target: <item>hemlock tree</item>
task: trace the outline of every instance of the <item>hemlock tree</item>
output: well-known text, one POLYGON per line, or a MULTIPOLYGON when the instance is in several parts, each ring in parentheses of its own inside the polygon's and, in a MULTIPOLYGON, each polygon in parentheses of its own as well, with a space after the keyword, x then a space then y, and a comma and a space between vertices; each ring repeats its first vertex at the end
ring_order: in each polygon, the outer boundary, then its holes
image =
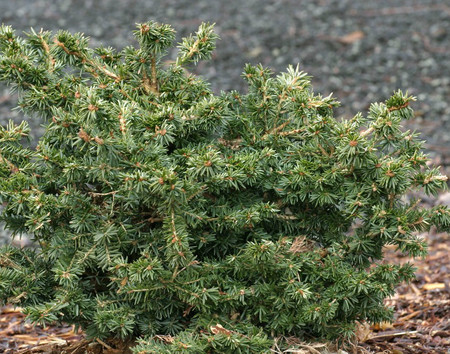
POLYGON ((172 27, 151 22, 137 25, 135 33, 140 48, 128 47, 119 52, 111 48, 88 49, 88 39, 80 33, 32 31, 24 38, 16 37, 12 28, 3 25, 0 32, 0 78, 19 92, 21 111, 42 118, 46 129, 35 150, 25 144, 30 130, 26 122, 0 129, 0 197, 4 207, 1 218, 15 235, 27 232, 39 246, 37 250, 5 247, 0 250, 0 302, 22 306, 29 319, 39 324, 60 321, 82 327, 90 338, 138 339, 133 349, 136 353, 161 352, 243 352, 254 353, 269 352, 276 336, 351 338, 357 321, 379 322, 390 319, 393 311, 384 307, 383 299, 394 294, 395 285, 413 278, 413 266, 382 263, 384 246, 392 244, 413 257, 426 255, 426 243, 416 234, 435 226, 448 231, 450 223, 449 210, 443 206, 425 209, 402 198, 409 190, 422 188, 431 195, 447 185, 437 169, 429 167, 416 133, 401 131, 400 121, 414 116, 409 104, 414 98, 397 91, 386 103, 372 104, 368 115, 340 121, 333 118, 334 98, 315 95, 306 74, 292 67, 277 76, 261 66, 246 65, 243 76, 249 85, 248 93, 229 92, 214 96, 206 82, 185 70, 188 65, 211 56, 216 40, 212 25, 202 24, 195 35, 182 40, 175 63, 165 64, 162 60, 175 37, 172 27))

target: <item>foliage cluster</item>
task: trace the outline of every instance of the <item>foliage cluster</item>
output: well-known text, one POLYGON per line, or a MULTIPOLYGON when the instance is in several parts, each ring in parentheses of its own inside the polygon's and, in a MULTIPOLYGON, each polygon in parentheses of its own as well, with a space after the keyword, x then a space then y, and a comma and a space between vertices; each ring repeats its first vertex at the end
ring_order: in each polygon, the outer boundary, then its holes
POLYGON ((104 47, 88 48, 88 39, 80 33, 33 31, 19 38, 9 26, 0 27, 0 79, 19 92, 19 109, 44 121, 46 131, 34 149, 25 143, 30 130, 26 122, 0 128, 0 199, 4 206, 1 219, 14 234, 29 233, 39 247, 35 249, 20 249, 9 246, 0 249, 0 302, 20 305, 31 320, 40 323, 62 321, 82 327, 91 338, 140 338, 134 352, 268 352, 277 336, 350 338, 358 321, 378 322, 391 319, 392 312, 382 302, 394 293, 395 285, 413 278, 413 266, 383 263, 383 246, 392 245, 413 257, 426 255, 426 243, 416 234, 435 226, 448 231, 450 223, 449 210, 443 206, 425 209, 402 198, 410 189, 422 189, 432 195, 445 186, 446 178, 429 166, 417 134, 401 130, 401 121, 414 116, 409 104, 415 99, 398 91, 384 103, 372 104, 366 118, 361 113, 346 121, 332 117, 337 100, 313 93, 309 77, 294 66, 278 76, 260 65, 247 65, 242 76, 248 83, 248 93, 230 92, 212 93, 207 82, 185 70, 193 63, 210 58, 217 38, 212 25, 202 24, 196 34, 182 40, 175 62, 162 60, 176 37, 172 27, 151 22, 138 24, 135 33, 139 48, 129 46, 120 51, 104 47))

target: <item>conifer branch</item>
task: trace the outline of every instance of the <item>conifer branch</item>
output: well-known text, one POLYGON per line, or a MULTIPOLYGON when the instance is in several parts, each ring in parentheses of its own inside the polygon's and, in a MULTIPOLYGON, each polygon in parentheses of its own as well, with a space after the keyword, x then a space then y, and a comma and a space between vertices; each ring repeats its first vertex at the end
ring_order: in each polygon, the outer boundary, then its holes
POLYGON ((56 38, 54 38, 54 43, 63 50, 66 54, 75 56, 81 59, 82 63, 84 64, 88 64, 95 70, 97 70, 102 73, 112 78, 117 82, 121 81, 120 77, 108 70, 100 64, 95 62, 79 52, 75 51, 71 51, 61 42, 56 38))
MULTIPOLYGON (((48 44, 42 35, 41 33, 39 36, 38 36, 42 44, 42 46, 45 52, 48 59, 48 69, 50 73, 54 71, 55 59, 51 56, 50 49, 49 45, 48 44)), ((41 32, 42 34, 42 29, 41 32)))
POLYGON ((265 140, 271 136, 276 133, 278 133, 277 135, 284 137, 286 136, 295 135, 305 131, 305 129, 303 128, 295 129, 290 131, 278 132, 279 128, 281 129, 285 128, 280 126, 280 127, 275 128, 275 130, 265 134, 261 137, 261 140, 265 140))
POLYGON ((362 132, 361 131, 361 135, 360 133, 361 137, 365 137, 372 133, 374 131, 374 127, 372 125, 371 127, 362 132))
POLYGON ((5 163, 13 174, 19 172, 19 168, 6 158, 1 154, 1 149, 0 152, 0 163, 5 163))
POLYGON ((151 71, 152 75, 151 86, 152 89, 151 89, 154 93, 158 93, 159 91, 158 86, 157 75, 156 60, 155 56, 152 56, 151 59, 151 71))

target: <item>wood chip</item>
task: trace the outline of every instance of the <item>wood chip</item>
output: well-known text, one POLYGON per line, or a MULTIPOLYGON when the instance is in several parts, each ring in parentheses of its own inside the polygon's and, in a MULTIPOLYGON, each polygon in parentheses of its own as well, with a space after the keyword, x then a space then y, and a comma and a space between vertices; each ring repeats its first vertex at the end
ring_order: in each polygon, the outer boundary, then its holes
POLYGON ((418 311, 415 311, 405 316, 398 318, 398 320, 396 321, 401 322, 406 321, 411 319, 422 313, 422 311, 420 310, 416 310, 418 311))
POLYGON ((445 289, 445 284, 443 283, 429 283, 422 286, 422 289, 427 290, 445 289))

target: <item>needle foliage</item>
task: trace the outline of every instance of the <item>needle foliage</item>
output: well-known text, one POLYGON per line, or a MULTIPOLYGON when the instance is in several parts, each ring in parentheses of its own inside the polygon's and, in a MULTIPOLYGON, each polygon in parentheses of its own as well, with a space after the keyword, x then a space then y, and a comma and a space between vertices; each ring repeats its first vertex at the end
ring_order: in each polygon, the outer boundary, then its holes
POLYGON ((337 100, 314 93, 308 75, 293 66, 277 76, 262 66, 245 65, 243 77, 248 82, 248 93, 224 92, 216 96, 203 79, 188 73, 189 66, 211 57, 217 37, 211 24, 202 24, 196 33, 180 42, 177 58, 171 62, 162 60, 174 43, 175 31, 169 26, 150 22, 137 25, 135 34, 139 47, 129 46, 120 51, 103 47, 91 49, 85 36, 80 33, 33 31, 19 38, 9 26, 0 27, 0 78, 20 94, 18 107, 26 114, 42 121, 46 130, 34 149, 26 141, 30 131, 27 122, 0 128, 0 200, 4 206, 0 219, 14 235, 29 234, 38 247, 23 249, 7 246, 0 249, 0 302, 18 305, 36 324, 61 321, 81 327, 90 338, 138 339, 133 350, 137 353, 268 353, 275 338, 286 337, 345 339, 353 335, 356 321, 380 322, 391 319, 392 313, 382 301, 393 294, 395 286, 414 277, 412 264, 396 265, 383 262, 383 247, 393 245, 411 257, 426 255, 426 243, 417 235, 433 226, 449 230, 450 212, 444 205, 426 209, 403 197, 409 190, 421 189, 431 195, 446 186, 446 177, 430 166, 416 133, 401 130, 401 121, 414 116, 409 104, 414 98, 399 91, 385 102, 372 104, 366 117, 360 114, 346 121, 332 117, 337 100))

